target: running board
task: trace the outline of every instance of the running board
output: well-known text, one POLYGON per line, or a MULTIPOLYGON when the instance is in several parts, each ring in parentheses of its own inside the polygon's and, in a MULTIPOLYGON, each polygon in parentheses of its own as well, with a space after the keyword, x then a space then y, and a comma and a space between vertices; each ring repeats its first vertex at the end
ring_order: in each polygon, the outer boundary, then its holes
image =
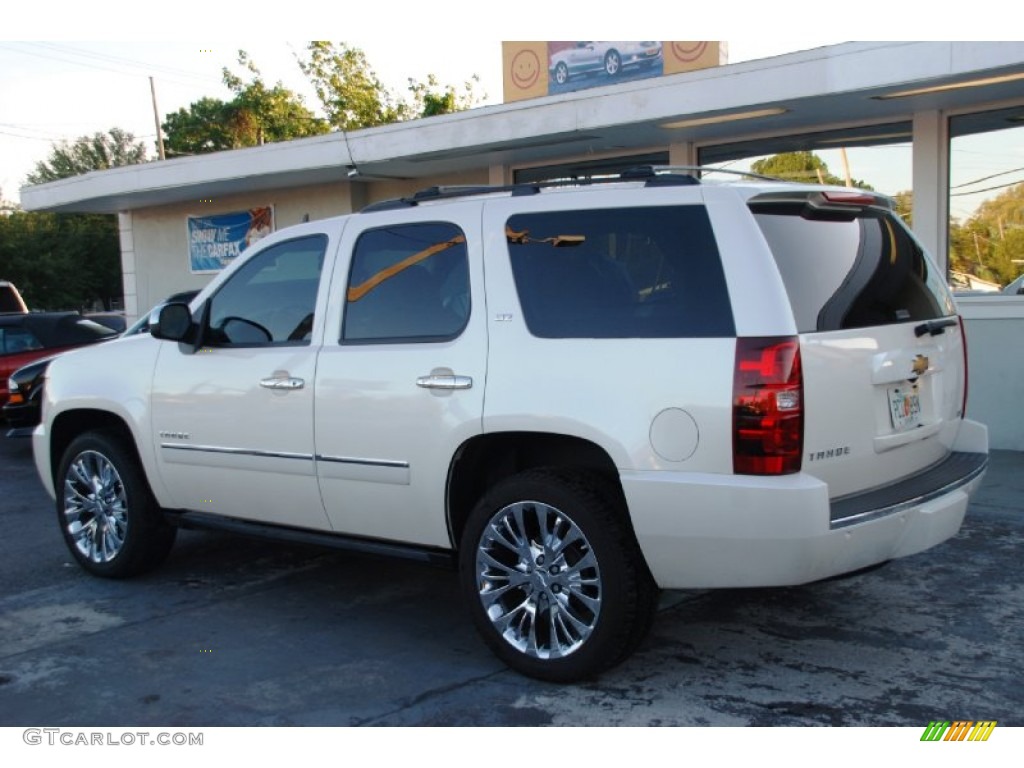
POLYGON ((183 529, 215 530, 268 540, 319 546, 336 549, 410 560, 448 568, 455 567, 455 555, 452 551, 430 547, 422 547, 394 542, 250 521, 185 510, 165 511, 165 516, 171 524, 183 529))

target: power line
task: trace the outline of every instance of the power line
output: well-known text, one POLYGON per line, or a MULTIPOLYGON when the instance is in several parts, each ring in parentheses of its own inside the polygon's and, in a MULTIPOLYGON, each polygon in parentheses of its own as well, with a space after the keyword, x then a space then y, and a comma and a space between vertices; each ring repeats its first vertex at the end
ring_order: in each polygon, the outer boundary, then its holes
MULTIPOLYGON (((42 130, 27 124, 22 124, 0 123, 0 129, 7 129, 29 134, 38 134, 35 136, 21 136, 24 138, 44 138, 50 140, 59 140, 60 136, 48 130, 42 130)), ((9 133, 5 132, 5 135, 16 135, 9 133)))
MULTIPOLYGON (((1015 186, 1022 184, 1024 181, 1020 180, 982 189, 963 192, 950 193, 950 197, 959 196, 965 196, 983 193, 1015 186)), ((995 174, 999 176, 1003 174, 995 174)))
MULTIPOLYGON (((13 47, 8 43, 0 45, 14 52, 54 61, 58 61, 76 66, 94 69, 130 77, 147 78, 147 74, 140 71, 131 71, 123 67, 105 66, 101 63, 94 63, 87 60, 68 58, 57 54, 64 51, 51 51, 43 52, 13 47)), ((196 87, 196 82, 187 82, 162 73, 159 79, 190 88, 196 87)), ((141 63, 135 68, 159 70, 167 68, 141 63)), ((188 75, 205 83, 212 83, 216 81, 212 78, 193 75, 188 75)), ((26 43, 22 45, 40 45, 36 44, 26 43)))
MULTIPOLYGON (((977 179, 959 184, 951 187, 951 189, 957 189, 968 186, 1001 176, 1007 175, 1013 173, 1024 171, 1024 168, 1014 168, 1016 169, 1007 170, 981 177, 977 179)), ((986 190, 978 190, 982 192, 986 190)), ((971 193, 963 193, 967 195, 971 193)))
POLYGON ((192 71, 159 65, 120 56, 98 53, 70 46, 53 43, 38 42, 29 44, 71 54, 117 64, 121 64, 144 70, 148 72, 162 72, 177 76, 192 78, 200 81, 221 83, 220 79, 198 74, 192 71))

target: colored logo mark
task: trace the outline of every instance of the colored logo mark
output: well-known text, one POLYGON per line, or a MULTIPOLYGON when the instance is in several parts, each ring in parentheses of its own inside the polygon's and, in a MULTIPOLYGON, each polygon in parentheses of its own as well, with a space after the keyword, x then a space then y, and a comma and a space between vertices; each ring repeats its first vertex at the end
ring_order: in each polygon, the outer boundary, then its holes
POLYGON ((921 737, 920 741, 987 741, 998 721, 930 721, 921 737))

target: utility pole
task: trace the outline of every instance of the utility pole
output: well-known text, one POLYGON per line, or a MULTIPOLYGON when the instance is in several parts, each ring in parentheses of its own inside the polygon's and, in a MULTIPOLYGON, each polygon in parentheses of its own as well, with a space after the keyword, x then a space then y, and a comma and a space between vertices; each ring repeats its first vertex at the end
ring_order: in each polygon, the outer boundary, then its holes
POLYGON ((845 184, 848 188, 853 186, 848 159, 845 147, 841 147, 840 150, 842 164, 844 169, 845 184))
POLYGON ((151 87, 152 102, 158 142, 158 153, 160 161, 166 159, 159 114, 156 98, 154 78, 150 75, 149 79, 151 87))

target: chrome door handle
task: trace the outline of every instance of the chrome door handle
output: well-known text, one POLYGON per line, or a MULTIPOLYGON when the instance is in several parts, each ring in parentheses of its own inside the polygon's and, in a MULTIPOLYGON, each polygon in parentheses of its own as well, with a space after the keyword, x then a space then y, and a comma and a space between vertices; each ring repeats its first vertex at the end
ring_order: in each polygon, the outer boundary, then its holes
POLYGON ((418 387, 429 389, 449 390, 464 389, 468 389, 472 387, 473 381, 471 377, 458 375, 444 375, 432 374, 418 377, 416 383, 418 387))
POLYGON ((265 378, 260 381, 260 386, 268 389, 289 390, 296 390, 304 387, 304 380, 300 378, 290 377, 281 378, 275 377, 265 378))

